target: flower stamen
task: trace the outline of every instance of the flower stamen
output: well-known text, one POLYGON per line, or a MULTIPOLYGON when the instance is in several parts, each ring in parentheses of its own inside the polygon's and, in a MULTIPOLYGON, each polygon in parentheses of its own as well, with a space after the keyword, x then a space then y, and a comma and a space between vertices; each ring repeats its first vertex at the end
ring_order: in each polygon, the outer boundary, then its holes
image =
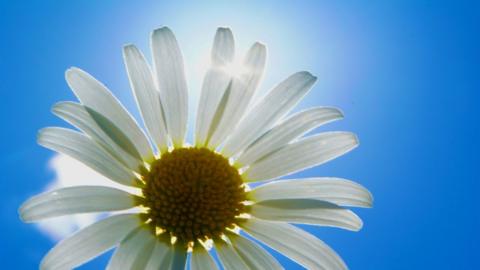
POLYGON ((144 197, 141 201, 142 206, 148 208, 146 215, 150 221, 150 225, 163 230, 184 243, 217 238, 221 236, 227 228, 235 227, 236 221, 246 210, 245 204, 246 194, 242 179, 237 169, 230 165, 228 159, 206 148, 180 148, 164 154, 160 159, 156 160, 150 164, 150 171, 142 176, 145 183, 142 192, 144 197))

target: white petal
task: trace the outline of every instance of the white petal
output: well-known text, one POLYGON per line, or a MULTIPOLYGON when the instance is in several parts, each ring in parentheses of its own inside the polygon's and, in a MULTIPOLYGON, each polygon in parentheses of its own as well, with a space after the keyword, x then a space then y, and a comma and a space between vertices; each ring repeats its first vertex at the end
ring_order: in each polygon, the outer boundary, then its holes
POLYGON ((250 269, 271 270, 279 270, 284 269, 278 261, 270 254, 263 248, 252 241, 248 239, 238 235, 229 234, 229 238, 232 242, 232 244, 237 252, 243 259, 250 269))
POLYGON ((145 125, 150 135, 160 152, 164 152, 168 150, 168 137, 165 123, 160 95, 158 91, 150 68, 142 53, 133 45, 124 46, 123 55, 131 87, 133 91, 137 105, 140 111, 145 125))
POLYGON ((358 146, 358 139, 354 134, 346 132, 326 132, 309 137, 288 145, 273 153, 253 164, 244 174, 244 179, 249 182, 272 179, 278 177, 294 173, 304 169, 319 165, 340 156, 358 146))
POLYGON ((45 128, 39 131, 38 140, 39 144, 45 147, 72 157, 83 163, 108 178, 121 184, 134 186, 135 176, 132 171, 128 170, 105 151, 84 135, 74 131, 62 128, 52 128, 45 128))
POLYGON ((131 214, 123 214, 121 215, 113 216, 93 224, 78 232, 72 236, 63 240, 52 249, 43 259, 40 268, 45 270, 62 269, 70 269, 78 266, 105 252, 121 241, 132 231, 141 224, 137 215, 131 214))
POLYGON ((199 147, 206 146, 218 124, 219 117, 221 113, 218 113, 219 108, 225 101, 223 100, 225 93, 230 87, 232 78, 222 69, 210 68, 207 72, 204 79, 197 114, 197 118, 195 136, 195 145, 199 147))
MULTIPOLYGON (((133 170, 138 171, 141 166, 143 166, 143 160, 138 156, 134 156, 125 151, 125 147, 120 146, 118 141, 113 141, 111 137, 107 134, 103 130, 92 117, 85 107, 80 104, 72 102, 59 102, 52 109, 53 113, 78 128, 90 137, 110 154, 129 168, 133 170)), ((121 135, 121 137, 126 137, 126 135, 121 135)))
POLYGON ((207 251, 202 247, 198 248, 194 248, 194 250, 191 254, 190 261, 190 270, 218 270, 218 267, 208 251, 207 251))
MULTIPOLYGON (((90 110, 89 112, 97 123, 107 134, 115 136, 117 135, 115 130, 111 130, 112 125, 125 134, 129 140, 130 144, 134 143, 135 148, 145 160, 150 161, 153 157, 153 153, 147 138, 134 119, 106 87, 89 74, 84 71, 77 68, 70 68, 66 73, 66 79, 70 87, 78 98, 86 107, 99 115, 93 114, 90 110), (112 123, 105 123, 105 119, 112 123)), ((127 152, 133 154, 131 150, 127 148, 127 152)))
POLYGON ((241 270, 250 269, 245 263, 238 253, 236 251, 232 245, 232 244, 226 242, 222 240, 217 240, 219 241, 215 241, 215 248, 219 259, 222 265, 225 270, 241 270))
POLYGON ((214 40, 213 47, 211 53, 212 64, 219 66, 227 65, 233 61, 235 52, 234 39, 232 31, 228 28, 219 27, 217 30, 214 40))
POLYGON ((338 109, 325 107, 318 107, 303 111, 295 114, 282 122, 263 135, 251 145, 240 155, 235 162, 241 166, 249 165, 261 158, 279 149, 294 140, 300 137, 310 131, 326 123, 343 118, 342 114, 338 109))
POLYGON ((185 78, 184 69, 183 58, 174 35, 169 28, 164 27, 153 31, 151 39, 151 46, 158 86, 159 86, 160 95, 164 109, 168 133, 171 137, 175 146, 182 146, 185 135, 187 125, 188 109, 188 99, 187 86, 185 78))
POLYGON ((291 110, 309 91, 317 78, 307 72, 299 72, 292 75, 274 88, 246 115, 231 135, 226 141, 222 151, 227 156, 233 156, 242 151, 253 142, 273 126, 277 121, 291 110))
POLYGON ((334 269, 347 269, 347 267, 340 257, 329 247, 316 237, 292 225, 285 223, 264 221, 253 218, 241 225, 248 234, 288 257, 308 269, 323 269, 327 270, 334 269))
POLYGON ((173 246, 171 245, 166 241, 168 239, 163 239, 163 241, 161 240, 157 240, 155 244, 155 245, 145 269, 148 270, 169 269, 170 266, 172 261, 173 255, 173 246))
POLYGON ((361 230, 362 222, 360 218, 350 210, 343 208, 331 203, 323 201, 311 199, 281 199, 279 200, 268 200, 253 204, 249 213, 257 218, 274 221, 280 221, 292 223, 313 224, 317 225, 337 227, 355 231, 361 230))
POLYGON ((185 269, 186 265, 187 253, 187 251, 182 244, 176 244, 174 247, 172 261, 169 269, 174 270, 181 270, 185 269))
POLYGON ((245 70, 242 74, 233 77, 231 86, 227 90, 223 99, 217 110, 217 114, 219 114, 219 121, 208 144, 208 147, 215 148, 222 143, 235 127, 244 114, 256 90, 264 71, 266 56, 266 50, 265 46, 259 43, 255 43, 250 49, 247 54, 243 65, 245 70))
POLYGON ((141 227, 129 234, 128 237, 123 240, 111 258, 107 267, 107 270, 119 270, 126 269, 124 270, 137 269, 144 269, 149 259, 156 241, 156 240, 152 233, 145 227, 141 227))
POLYGON ((230 64, 234 56, 234 41, 232 32, 227 28, 219 28, 216 34, 211 55, 212 60, 212 64, 205 76, 203 83, 197 114, 195 137, 195 145, 200 146, 204 146, 209 139, 217 123, 214 122, 214 117, 221 101, 231 81, 231 75, 226 73, 225 66, 230 64))
POLYGON ((47 218, 73 214, 110 211, 123 210, 135 207, 134 196, 127 192, 112 188, 99 186, 79 186, 63 188, 41 194, 31 198, 22 205, 19 210, 21 218, 25 222, 32 222, 41 220, 47 218))
POLYGON ((274 181, 257 187, 249 192, 249 198, 253 201, 259 201, 279 199, 291 199, 308 198, 322 200, 334 203, 343 206, 372 207, 373 198, 370 192, 365 188, 357 183, 349 180, 338 178, 307 178, 305 179, 295 179, 274 181))

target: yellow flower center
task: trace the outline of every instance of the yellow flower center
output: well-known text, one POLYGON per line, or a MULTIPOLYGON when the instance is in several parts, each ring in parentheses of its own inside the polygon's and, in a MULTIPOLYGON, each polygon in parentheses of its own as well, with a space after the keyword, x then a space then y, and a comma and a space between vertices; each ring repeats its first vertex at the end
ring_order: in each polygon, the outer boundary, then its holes
POLYGON ((237 169, 232 166, 226 158, 206 148, 180 148, 164 154, 152 163, 149 171, 144 173, 143 178, 145 182, 143 189, 144 199, 141 204, 146 207, 148 212, 146 216, 152 226, 165 232, 185 243, 194 242, 198 239, 202 240, 213 239, 221 236, 227 228, 232 228, 236 223, 238 216, 246 211, 246 195, 242 179, 237 169))

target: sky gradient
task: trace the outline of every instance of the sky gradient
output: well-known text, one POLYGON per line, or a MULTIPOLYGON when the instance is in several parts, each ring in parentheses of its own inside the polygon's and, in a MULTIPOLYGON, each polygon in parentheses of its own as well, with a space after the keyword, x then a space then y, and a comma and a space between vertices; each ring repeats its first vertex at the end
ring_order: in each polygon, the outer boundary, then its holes
MULTIPOLYGON (((296 110, 323 105, 341 108, 346 119, 323 127, 319 130, 343 130, 357 132, 361 146, 343 157, 295 176, 336 176, 354 180, 367 187, 375 195, 374 208, 356 210, 365 223, 363 229, 357 233, 331 228, 304 226, 336 250, 352 269, 479 269, 478 250, 480 217, 478 209, 479 167, 479 100, 480 24, 480 7, 478 2, 454 1, 449 2, 433 1, 344 1, 340 3, 317 1, 207 1, 203 3, 151 1, 126 2, 102 1, 11 1, 0 1, 0 33, 2 38, 0 54, 0 113, 2 128, 0 162, 4 194, 0 200, 0 232, 2 269, 36 269, 42 257, 55 243, 32 224, 22 224, 16 210, 25 199, 46 189, 59 174, 48 165, 55 154, 35 144, 37 129, 51 125, 68 126, 49 112, 55 102, 75 99, 64 80, 64 71, 73 65, 88 71, 106 84, 135 116, 139 116, 130 91, 121 53, 122 45, 134 43, 149 56, 148 39, 152 29, 166 25, 174 31, 184 54, 190 91, 191 117, 195 111, 205 61, 217 26, 232 27, 240 56, 256 40, 266 43, 268 50, 267 68, 261 88, 264 92, 292 73, 305 69, 318 77, 318 83, 296 110)), ((87 264, 79 269, 100 269, 108 262, 109 254, 87 264)), ((286 258, 275 254, 287 269, 302 269, 286 258)))

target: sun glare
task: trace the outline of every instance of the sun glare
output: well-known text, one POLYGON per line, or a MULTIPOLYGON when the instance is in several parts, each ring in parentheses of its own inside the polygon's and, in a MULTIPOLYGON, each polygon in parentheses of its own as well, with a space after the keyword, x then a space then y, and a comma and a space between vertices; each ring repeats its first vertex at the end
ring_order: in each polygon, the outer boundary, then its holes
POLYGON ((241 75, 246 73, 247 69, 247 67, 242 63, 236 62, 234 62, 230 64, 223 67, 224 71, 228 74, 229 74, 233 77, 240 77, 241 75))

